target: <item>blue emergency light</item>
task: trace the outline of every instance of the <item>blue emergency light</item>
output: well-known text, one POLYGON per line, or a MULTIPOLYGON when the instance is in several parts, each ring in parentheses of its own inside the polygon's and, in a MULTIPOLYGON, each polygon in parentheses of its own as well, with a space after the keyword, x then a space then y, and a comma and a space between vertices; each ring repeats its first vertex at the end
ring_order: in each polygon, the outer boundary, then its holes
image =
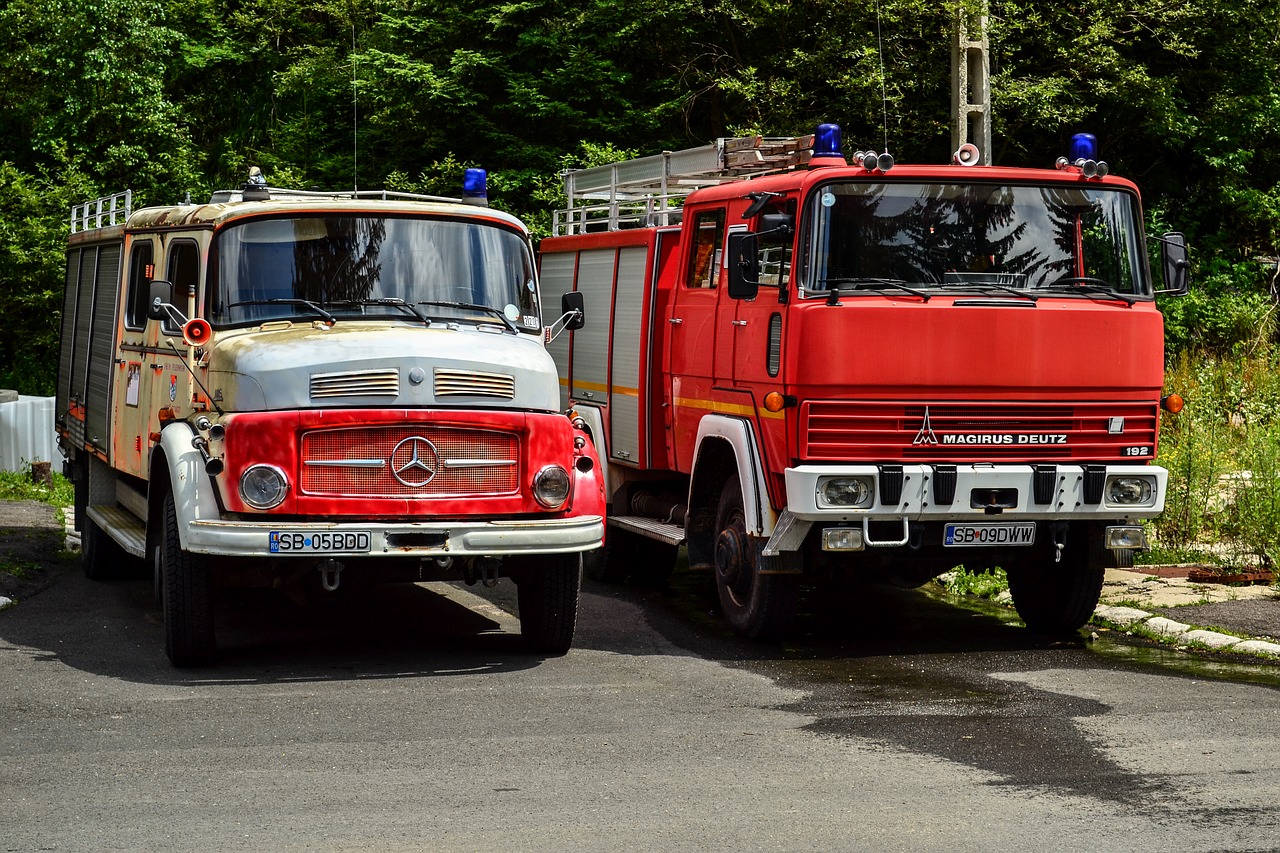
POLYGON ((1077 133, 1072 136, 1069 161, 1075 163, 1081 160, 1097 160, 1097 139, 1093 134, 1085 133, 1077 133))
POLYGON ((462 200, 466 203, 478 205, 487 206, 487 174, 486 170, 478 168, 465 169, 463 185, 463 196, 462 200))
POLYGON ((840 126, 836 124, 826 123, 818 125, 815 134, 811 159, 827 157, 844 159, 841 149, 842 133, 840 126))

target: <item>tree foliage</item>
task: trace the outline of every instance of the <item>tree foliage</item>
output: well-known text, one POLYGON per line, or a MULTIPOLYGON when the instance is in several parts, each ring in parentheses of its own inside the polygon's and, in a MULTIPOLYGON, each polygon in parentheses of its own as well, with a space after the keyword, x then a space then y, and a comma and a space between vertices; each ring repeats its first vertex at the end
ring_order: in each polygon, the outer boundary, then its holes
MULTIPOLYGON (((950 156, 950 37, 955 6, 912 0, 577 0, 95 0, 9 0, 0 18, 0 308, 18 331, 0 343, 0 384, 42 394, 52 388, 62 280, 62 226, 70 203, 130 187, 142 203, 172 201, 240 183, 249 165, 262 166, 273 184, 285 186, 428 188, 450 194, 468 165, 490 170, 494 203, 545 229, 564 168, 591 164, 618 153, 652 153, 744 133, 799 134, 826 120, 844 125, 847 148, 888 147, 900 162, 943 162, 950 156)), ((1113 172, 1135 178, 1145 191, 1150 227, 1185 229, 1195 247, 1205 288, 1169 313, 1170 341, 1181 347, 1270 345, 1274 269, 1280 218, 1280 4, 1258 0, 1082 0, 1072 5, 990 0, 994 160, 1003 165, 1050 166, 1076 130, 1096 133, 1113 172)))

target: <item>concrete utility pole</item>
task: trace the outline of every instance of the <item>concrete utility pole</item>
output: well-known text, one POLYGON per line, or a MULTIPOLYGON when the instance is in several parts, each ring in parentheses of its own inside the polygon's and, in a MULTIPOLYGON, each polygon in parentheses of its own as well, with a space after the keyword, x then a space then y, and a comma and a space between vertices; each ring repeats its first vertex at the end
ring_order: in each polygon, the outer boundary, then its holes
POLYGON ((954 152, 967 142, 976 145, 980 152, 978 165, 991 165, 991 110, 989 73, 988 0, 960 0, 955 7, 955 21, 952 49, 952 147, 954 152))

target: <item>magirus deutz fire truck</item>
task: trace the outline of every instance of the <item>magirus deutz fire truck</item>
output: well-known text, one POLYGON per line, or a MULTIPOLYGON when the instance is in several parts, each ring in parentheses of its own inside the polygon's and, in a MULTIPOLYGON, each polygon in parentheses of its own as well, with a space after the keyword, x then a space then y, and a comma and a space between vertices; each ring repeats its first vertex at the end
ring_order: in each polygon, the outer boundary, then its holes
POLYGON ((544 340, 584 317, 573 295, 547 325, 541 313, 532 244, 521 221, 486 206, 483 171, 470 172, 465 200, 374 192, 302 192, 269 188, 257 171, 241 189, 215 193, 209 203, 133 209, 129 192, 74 207, 71 215, 56 423, 75 493, 84 572, 92 578, 111 577, 133 560, 151 568, 162 607, 166 650, 174 665, 204 664, 216 654, 214 592, 223 584, 268 585, 306 596, 382 581, 516 581, 522 635, 536 651, 563 652, 570 646, 576 625, 582 553, 600 547, 604 531, 602 474, 593 444, 561 407, 556 370, 544 340))
POLYGON ((944 166, 895 165, 888 153, 843 154, 838 125, 822 125, 811 137, 734 139, 565 174, 567 201, 539 250, 544 300, 580 292, 586 304, 587 325, 552 344, 565 401, 575 405, 605 459, 609 522, 606 548, 587 570, 601 579, 669 572, 679 543, 686 544, 689 567, 713 571, 726 620, 743 636, 776 639, 791 625, 801 576, 819 579, 850 572, 915 587, 956 566, 1005 568, 1017 611, 1032 630, 1075 631, 1092 615, 1107 564, 1125 564, 1146 544, 1142 522, 1162 512, 1168 473, 1154 464, 1162 400, 1163 328, 1154 293, 1186 293, 1189 278, 1185 239, 1175 232, 1158 238, 1164 289, 1153 284, 1138 189, 1109 173, 1087 133, 1072 139, 1072 151, 1044 169, 987 167, 969 145, 944 166))

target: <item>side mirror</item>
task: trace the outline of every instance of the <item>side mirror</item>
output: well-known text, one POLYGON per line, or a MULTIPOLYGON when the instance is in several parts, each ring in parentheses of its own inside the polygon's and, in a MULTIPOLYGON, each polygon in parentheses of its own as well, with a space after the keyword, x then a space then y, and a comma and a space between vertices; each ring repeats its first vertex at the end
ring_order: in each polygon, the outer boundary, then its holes
POLYGON ((166 318, 166 312, 164 306, 172 303, 173 287, 172 282, 157 279, 150 282, 148 308, 148 318, 158 320, 166 318))
POLYGON ((584 301, 583 293, 579 291, 570 291, 563 294, 561 301, 562 316, 567 317, 563 329, 572 330, 582 329, 585 324, 584 301))
POLYGON ((1190 262, 1185 237, 1181 232, 1167 232, 1160 238, 1161 246, 1161 257, 1165 287, 1156 293, 1178 296, 1184 296, 1189 292, 1190 282, 1190 262))
POLYGON ((752 299, 757 296, 759 287, 759 264, 757 250, 758 234, 742 232, 730 234, 728 238, 728 296, 734 299, 752 299))

